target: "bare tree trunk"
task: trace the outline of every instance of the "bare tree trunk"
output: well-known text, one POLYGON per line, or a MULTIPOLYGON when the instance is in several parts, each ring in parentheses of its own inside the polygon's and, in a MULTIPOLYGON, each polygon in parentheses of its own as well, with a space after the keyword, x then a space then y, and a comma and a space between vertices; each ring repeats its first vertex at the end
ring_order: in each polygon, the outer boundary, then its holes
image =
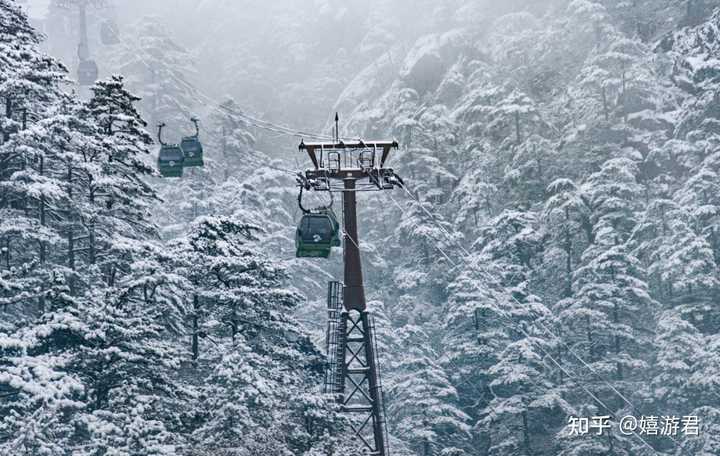
MULTIPOLYGON (((566 262, 566 276, 565 297, 569 298, 572 294, 572 241, 570 232, 568 227, 565 233, 565 240, 566 262)), ((565 210, 566 226, 569 226, 570 217, 569 214, 569 210, 566 206, 565 210)))
MULTIPOLYGON (((74 243, 72 220, 71 222, 72 215, 68 213, 68 227, 67 231, 68 243, 68 265, 71 269, 75 270, 74 243)), ((73 196, 72 191, 72 166, 68 164, 67 176, 68 188, 68 195, 71 201, 73 196)))
MULTIPOLYGON (((619 335, 615 335, 614 339, 615 351, 616 356, 619 356, 621 349, 621 341, 619 335)), ((614 302, 613 316, 613 320, 616 325, 619 324, 619 311, 618 304, 614 302)), ((622 366, 619 360, 616 363, 616 373, 618 381, 623 379, 623 373, 622 366)))
MULTIPOLYGON (((12 115, 12 111, 13 105, 11 96, 7 96, 5 100, 5 116, 7 119, 11 119, 12 115)), ((10 137, 10 132, 8 129, 4 129, 3 132, 3 143, 5 143, 9 141, 10 137)))
POLYGON ((5 252, 5 257, 6 269, 9 270, 10 268, 10 264, 11 250, 10 252, 11 244, 9 235, 6 239, 5 252))
POLYGON ((609 121, 609 110, 607 98, 606 88, 603 86, 601 90, 601 92, 603 107, 604 116, 606 121, 609 121))
MULTIPOLYGON (((46 225, 45 198, 44 193, 41 193, 39 200, 39 213, 41 227, 46 225)), ((45 264, 46 258, 46 247, 44 241, 40 241, 40 262, 45 264)), ((39 163, 39 175, 43 177, 44 171, 44 157, 41 156, 39 163)))
POLYGON ((236 304, 234 303, 232 304, 231 315, 231 322, 230 320, 231 328, 231 337, 233 342, 235 342, 238 328, 237 321, 236 304))
POLYGON ((74 246, 74 236, 72 227, 69 227, 67 231, 68 247, 68 267, 73 270, 75 269, 74 246))
MULTIPOLYGON (((619 335, 614 335, 614 349, 615 353, 618 358, 621 351, 621 341, 619 335)), ((613 308, 613 321, 616 326, 616 328, 619 323, 619 306, 617 302, 615 302, 613 308)), ((621 363, 620 363, 619 358, 616 362, 616 376, 618 380, 622 380, 623 376, 623 372, 621 363)), ((611 267, 610 269, 611 279, 613 283, 615 280, 615 274, 614 267, 611 267)))
MULTIPOLYGON (((562 343, 558 349, 558 352, 557 361, 559 365, 562 365, 563 359, 564 353, 565 355, 565 350, 563 349, 564 345, 562 343)), ((558 384, 562 385, 564 382, 564 373, 563 369, 559 369, 558 371, 559 381, 558 379, 558 384)), ((558 335, 560 340, 563 340, 563 336, 562 329, 560 329, 560 331, 558 335)))
POLYGON ((623 118, 624 123, 627 124, 628 120, 627 97, 626 91, 627 81, 627 77, 626 73, 625 64, 623 64, 622 75, 622 91, 621 98, 622 102, 623 118))
POLYGON ((588 352, 590 362, 595 360, 595 351, 593 347, 593 340, 589 317, 586 317, 586 327, 588 347, 588 352))
POLYGON ((89 244, 88 256, 89 256, 88 260, 90 264, 96 264, 96 246, 95 225, 92 221, 89 228, 89 236, 88 240, 89 244))
POLYGON ((532 454, 530 444, 530 439, 528 425, 528 420, 527 411, 522 411, 522 424, 523 438, 526 456, 531 456, 532 454))
POLYGON ((198 295, 194 293, 193 300, 193 318, 192 348, 192 360, 195 361, 199 358, 199 342, 198 338, 199 324, 199 310, 198 295))

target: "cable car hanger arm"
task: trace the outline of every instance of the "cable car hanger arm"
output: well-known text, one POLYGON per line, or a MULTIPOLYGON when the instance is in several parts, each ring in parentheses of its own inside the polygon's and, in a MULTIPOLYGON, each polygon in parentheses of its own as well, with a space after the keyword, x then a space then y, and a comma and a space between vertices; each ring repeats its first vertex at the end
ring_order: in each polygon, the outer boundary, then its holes
POLYGON ((329 192, 330 196, 330 201, 327 205, 312 209, 308 209, 302 205, 302 198, 304 186, 301 184, 299 187, 300 189, 298 197, 298 205, 301 210, 304 214, 316 213, 320 213, 325 211, 332 210, 333 205, 334 201, 332 193, 333 192, 329 192))
POLYGON ((194 123, 196 134, 195 132, 195 137, 198 138, 199 136, 199 128, 198 124, 199 120, 195 117, 191 117, 190 121, 194 123))
POLYGON ((316 169, 320 168, 316 152, 319 148, 321 151, 328 150, 363 149, 382 149, 382 154, 380 162, 380 168, 384 167, 387 158, 391 149, 397 149, 399 146, 397 141, 377 141, 365 142, 359 139, 355 141, 321 142, 312 142, 306 143, 302 139, 298 150, 305 150, 308 154, 316 169))
POLYGON ((158 126, 158 130, 157 137, 159 142, 161 146, 165 146, 167 145, 162 139, 162 129, 167 125, 164 123, 159 123, 158 126))

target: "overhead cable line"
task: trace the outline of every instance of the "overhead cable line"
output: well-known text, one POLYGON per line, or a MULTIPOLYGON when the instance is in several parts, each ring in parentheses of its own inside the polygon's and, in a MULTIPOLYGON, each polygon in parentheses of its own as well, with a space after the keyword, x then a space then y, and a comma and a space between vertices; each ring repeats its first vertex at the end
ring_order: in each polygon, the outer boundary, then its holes
MULTIPOLYGON (((189 96, 202 105, 204 102, 193 95, 193 92, 206 99, 210 104, 211 109, 221 112, 234 114, 253 126, 280 134, 295 137, 303 137, 319 139, 332 139, 332 136, 307 132, 276 124, 248 115, 241 111, 234 110, 217 102, 211 97, 207 95, 178 76, 172 71, 168 71, 167 75, 175 81, 183 85, 190 90, 189 96)), ((125 46, 136 51, 137 56, 143 65, 152 71, 153 67, 144 57, 149 57, 145 50, 138 46, 129 43, 116 33, 117 39, 125 46)), ((160 61, 155 61, 167 70, 169 70, 166 64, 160 61)))
MULTIPOLYGON (((562 372, 569 378, 575 380, 577 385, 594 400, 600 405, 612 416, 616 415, 610 408, 585 386, 582 383, 579 379, 572 375, 546 350, 540 344, 536 344, 539 350, 556 365, 558 369, 562 372)), ((516 323, 509 314, 500 307, 496 307, 496 311, 509 322, 513 329, 524 335, 530 342, 534 338, 523 328, 516 323)), ((625 401, 632 407, 637 410, 636 406, 630 402, 620 393, 610 383, 606 381, 593 369, 583 361, 583 364, 591 370, 625 401)), ((633 435, 645 446, 658 455, 656 450, 645 441, 637 432, 633 431, 633 435)), ((499 292, 505 294, 505 290, 503 290, 501 284, 498 283, 488 274, 487 278, 495 285, 499 285, 499 292)), ((461 249, 465 251, 466 255, 462 260, 461 266, 466 266, 468 258, 470 254, 461 245, 461 249)), ((427 211, 430 215, 433 221, 443 232, 448 233, 440 224, 435 221, 434 216, 427 211)), ((447 259, 449 256, 441 247, 436 244, 436 247, 447 259)), ((518 304, 522 305, 511 293, 510 298, 518 304)), ((408 192, 418 204, 423 205, 414 196, 408 192)), ((531 324, 537 323, 539 319, 534 319, 531 324)), ((558 336, 554 336, 558 341, 563 342, 558 336)), ((677 445, 678 441, 669 436, 677 445)), ((479 271, 485 273, 485 269, 479 271)), ((449 239, 454 239, 448 235, 449 239)), ((458 265, 451 261, 456 266, 458 265)))

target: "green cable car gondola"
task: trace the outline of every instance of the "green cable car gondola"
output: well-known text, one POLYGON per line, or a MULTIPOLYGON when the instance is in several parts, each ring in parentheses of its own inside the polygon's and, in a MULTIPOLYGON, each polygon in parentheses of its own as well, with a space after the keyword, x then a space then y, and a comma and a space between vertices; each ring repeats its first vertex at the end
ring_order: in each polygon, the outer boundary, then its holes
POLYGON ((163 177, 182 177, 183 173, 184 154, 179 145, 162 145, 158 157, 158 169, 163 177))
POLYGON ((322 210, 318 212, 304 213, 296 231, 296 257, 313 257, 328 258, 332 248, 340 245, 339 230, 339 224, 332 210, 322 210))
POLYGON ((184 154, 184 159, 183 166, 188 167, 200 167, 204 166, 203 155, 203 146, 199 139, 199 134, 198 121, 195 117, 190 120, 194 123, 196 131, 195 135, 191 136, 183 137, 180 146, 184 154))
POLYGON ((313 210, 309 210, 303 207, 302 202, 302 195, 304 186, 301 183, 298 198, 298 204, 303 213, 302 217, 296 231, 296 257, 316 257, 327 258, 330 254, 332 247, 337 247, 341 245, 340 238, 340 225, 336 216, 332 208, 332 192, 330 192, 331 201, 327 206, 313 210))
POLYGON ((78 82, 80 86, 89 86, 93 85, 98 78, 98 66, 94 60, 81 60, 78 66, 77 72, 78 82))
POLYGON ((158 127, 158 139, 161 145, 158 157, 158 169, 163 177, 182 177, 183 173, 184 155, 182 148, 176 144, 167 144, 163 142, 161 137, 162 129, 166 124, 160 124, 158 127))

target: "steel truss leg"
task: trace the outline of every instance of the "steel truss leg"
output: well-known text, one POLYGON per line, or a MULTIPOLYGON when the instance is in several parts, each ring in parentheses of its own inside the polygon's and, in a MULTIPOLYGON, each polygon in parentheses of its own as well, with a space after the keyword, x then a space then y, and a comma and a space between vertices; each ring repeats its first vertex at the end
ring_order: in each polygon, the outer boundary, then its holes
POLYGON ((340 399, 346 412, 357 416, 353 421, 353 428, 358 439, 369 451, 370 455, 389 456, 381 383, 378 368, 378 361, 372 319, 367 311, 358 311, 342 312, 340 328, 344 330, 344 362, 341 367, 343 380, 340 386, 340 399))

